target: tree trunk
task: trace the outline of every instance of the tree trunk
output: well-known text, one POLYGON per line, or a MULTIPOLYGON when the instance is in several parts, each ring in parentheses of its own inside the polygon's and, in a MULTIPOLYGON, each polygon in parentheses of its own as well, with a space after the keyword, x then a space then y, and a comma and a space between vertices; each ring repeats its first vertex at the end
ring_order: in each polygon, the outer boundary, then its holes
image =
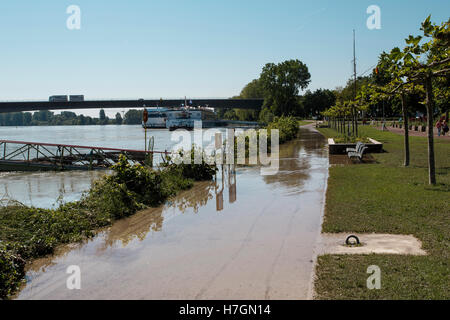
MULTIPOLYGON (((350 134, 350 121, 348 121, 350 120, 346 121, 347 122, 347 126, 346 131, 348 137, 350 134)), ((345 126, 344 124, 344 128, 345 130, 345 126)), ((346 120, 346 116, 345 119, 346 120)))
POLYGON ((427 76, 425 80, 426 98, 427 117, 428 123, 427 127, 428 131, 428 154, 429 176, 429 183, 433 185, 437 184, 436 183, 435 166, 434 144, 433 129, 434 129, 433 118, 434 105, 432 87, 432 83, 431 76, 427 76))
POLYGON ((404 153, 404 165, 405 167, 409 166, 410 162, 409 138, 408 121, 407 107, 405 106, 404 95, 402 92, 401 97, 402 112, 404 120, 404 153))
POLYGON ((355 119, 354 114, 354 110, 352 106, 351 112, 352 128, 352 135, 355 136, 355 128, 354 121, 355 119))

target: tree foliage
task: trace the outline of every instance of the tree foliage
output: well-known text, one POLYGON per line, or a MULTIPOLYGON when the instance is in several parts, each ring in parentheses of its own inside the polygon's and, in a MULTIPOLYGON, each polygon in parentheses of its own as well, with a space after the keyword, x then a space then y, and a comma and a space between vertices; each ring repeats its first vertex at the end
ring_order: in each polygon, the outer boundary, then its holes
POLYGON ((263 68, 260 77, 261 85, 264 90, 265 106, 268 107, 273 114, 278 116, 283 115, 290 115, 295 114, 298 107, 299 106, 297 97, 300 89, 306 89, 311 80, 311 76, 306 65, 297 59, 295 60, 288 60, 278 64, 270 63, 266 64, 263 68))

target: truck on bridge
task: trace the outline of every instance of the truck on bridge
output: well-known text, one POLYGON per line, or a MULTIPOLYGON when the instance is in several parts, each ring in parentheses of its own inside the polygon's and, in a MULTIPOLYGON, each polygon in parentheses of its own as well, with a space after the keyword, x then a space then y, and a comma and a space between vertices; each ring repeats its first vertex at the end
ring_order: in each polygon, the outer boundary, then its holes
POLYGON ((84 95, 70 95, 69 97, 66 95, 54 95, 49 97, 49 102, 64 102, 73 101, 77 101, 81 102, 84 101, 84 95))
POLYGON ((69 97, 69 101, 84 101, 84 95, 70 95, 69 97))
POLYGON ((68 96, 66 95, 54 95, 49 97, 49 102, 67 102, 68 100, 68 96))

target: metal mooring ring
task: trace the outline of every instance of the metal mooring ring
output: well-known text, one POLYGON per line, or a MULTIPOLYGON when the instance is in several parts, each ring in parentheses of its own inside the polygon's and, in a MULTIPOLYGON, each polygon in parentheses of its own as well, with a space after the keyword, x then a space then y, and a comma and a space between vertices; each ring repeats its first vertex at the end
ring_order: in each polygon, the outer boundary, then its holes
POLYGON ((360 243, 359 238, 355 235, 351 235, 347 237, 346 242, 345 240, 346 245, 354 245, 348 241, 352 238, 356 240, 356 245, 359 245, 360 243))

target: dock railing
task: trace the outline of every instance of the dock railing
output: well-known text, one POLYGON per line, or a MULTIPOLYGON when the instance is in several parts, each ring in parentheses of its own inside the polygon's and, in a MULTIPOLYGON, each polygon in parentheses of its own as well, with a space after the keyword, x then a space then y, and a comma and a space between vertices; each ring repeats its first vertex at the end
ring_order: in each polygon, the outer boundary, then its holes
POLYGON ((8 140, 0 140, 0 160, 1 168, 9 167, 28 167, 28 169, 36 168, 65 169, 95 169, 108 168, 114 165, 118 161, 121 154, 125 155, 131 163, 138 163, 144 165, 149 165, 149 159, 153 162, 153 154, 170 154, 166 151, 148 151, 128 149, 102 147, 60 144, 44 143, 8 140))

